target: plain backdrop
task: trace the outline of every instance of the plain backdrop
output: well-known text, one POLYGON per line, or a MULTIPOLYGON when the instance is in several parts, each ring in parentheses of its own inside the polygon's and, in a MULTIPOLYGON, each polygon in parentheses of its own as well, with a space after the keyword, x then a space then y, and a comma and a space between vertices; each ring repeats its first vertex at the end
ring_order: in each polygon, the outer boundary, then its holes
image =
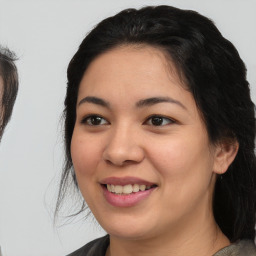
POLYGON ((253 102, 256 102, 256 14, 256 0, 169 0, 164 1, 152 0, 51 0, 0 0, 0 43, 15 51, 19 59, 17 63, 19 72, 20 84, 19 92, 11 121, 7 128, 0 146, 0 240, 3 256, 60 256, 65 255, 104 233, 92 218, 85 220, 81 218, 69 224, 59 227, 53 224, 54 201, 57 193, 57 187, 64 157, 63 150, 62 128, 61 117, 66 86, 66 69, 69 61, 87 32, 102 19, 129 7, 141 7, 147 5, 167 4, 186 9, 193 9, 213 19, 220 30, 237 48, 248 69, 248 79, 251 85, 253 102))

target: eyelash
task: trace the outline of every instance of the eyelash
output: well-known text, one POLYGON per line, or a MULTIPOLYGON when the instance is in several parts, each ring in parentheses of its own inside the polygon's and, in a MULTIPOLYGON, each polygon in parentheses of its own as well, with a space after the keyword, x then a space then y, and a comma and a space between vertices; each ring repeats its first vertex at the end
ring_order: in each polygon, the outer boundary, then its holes
MULTIPOLYGON (((170 118, 159 115, 150 115, 143 124, 144 125, 159 126, 164 126, 176 123, 176 121, 170 118), (155 121, 155 125, 154 123, 155 121)), ((97 126, 109 124, 109 122, 104 118, 98 115, 89 115, 82 119, 81 123, 84 124, 91 126, 97 126), (103 124, 100 122, 104 121, 104 123, 103 124)))

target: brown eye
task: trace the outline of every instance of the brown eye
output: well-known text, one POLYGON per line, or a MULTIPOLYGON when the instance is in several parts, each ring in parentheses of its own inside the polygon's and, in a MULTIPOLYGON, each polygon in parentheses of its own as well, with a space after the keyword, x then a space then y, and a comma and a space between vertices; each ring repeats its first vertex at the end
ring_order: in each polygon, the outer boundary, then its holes
POLYGON ((151 120, 152 125, 158 126, 162 125, 163 121, 163 118, 161 117, 153 117, 151 120))
POLYGON ((85 124, 92 126, 96 126, 108 124, 108 122, 102 117, 95 115, 90 115, 92 116, 87 116, 86 118, 82 120, 82 123, 85 124))
POLYGON ((174 123, 175 122, 171 119, 166 117, 160 116, 154 115, 156 116, 152 116, 147 119, 146 124, 156 126, 162 126, 174 123))

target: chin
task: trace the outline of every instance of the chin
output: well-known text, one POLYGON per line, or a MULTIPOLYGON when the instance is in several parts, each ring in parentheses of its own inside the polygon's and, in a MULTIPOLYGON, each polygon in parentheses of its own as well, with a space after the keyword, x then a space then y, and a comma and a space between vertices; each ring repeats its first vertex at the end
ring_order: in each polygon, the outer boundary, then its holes
POLYGON ((140 221, 133 222, 135 221, 122 220, 124 221, 113 221, 109 223, 103 224, 102 226, 107 233, 112 236, 121 239, 134 240, 138 240, 148 238, 152 235, 152 230, 156 230, 156 227, 153 226, 153 224, 151 228, 148 224, 151 222, 144 222, 144 223, 140 221))

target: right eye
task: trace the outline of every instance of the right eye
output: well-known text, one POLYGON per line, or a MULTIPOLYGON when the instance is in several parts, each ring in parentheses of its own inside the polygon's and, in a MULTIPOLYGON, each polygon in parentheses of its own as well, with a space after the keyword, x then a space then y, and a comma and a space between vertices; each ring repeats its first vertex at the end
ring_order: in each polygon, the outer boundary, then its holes
POLYGON ((85 124, 91 126, 97 126, 109 124, 109 122, 102 117, 97 115, 91 115, 86 117, 80 122, 83 124, 85 124))

